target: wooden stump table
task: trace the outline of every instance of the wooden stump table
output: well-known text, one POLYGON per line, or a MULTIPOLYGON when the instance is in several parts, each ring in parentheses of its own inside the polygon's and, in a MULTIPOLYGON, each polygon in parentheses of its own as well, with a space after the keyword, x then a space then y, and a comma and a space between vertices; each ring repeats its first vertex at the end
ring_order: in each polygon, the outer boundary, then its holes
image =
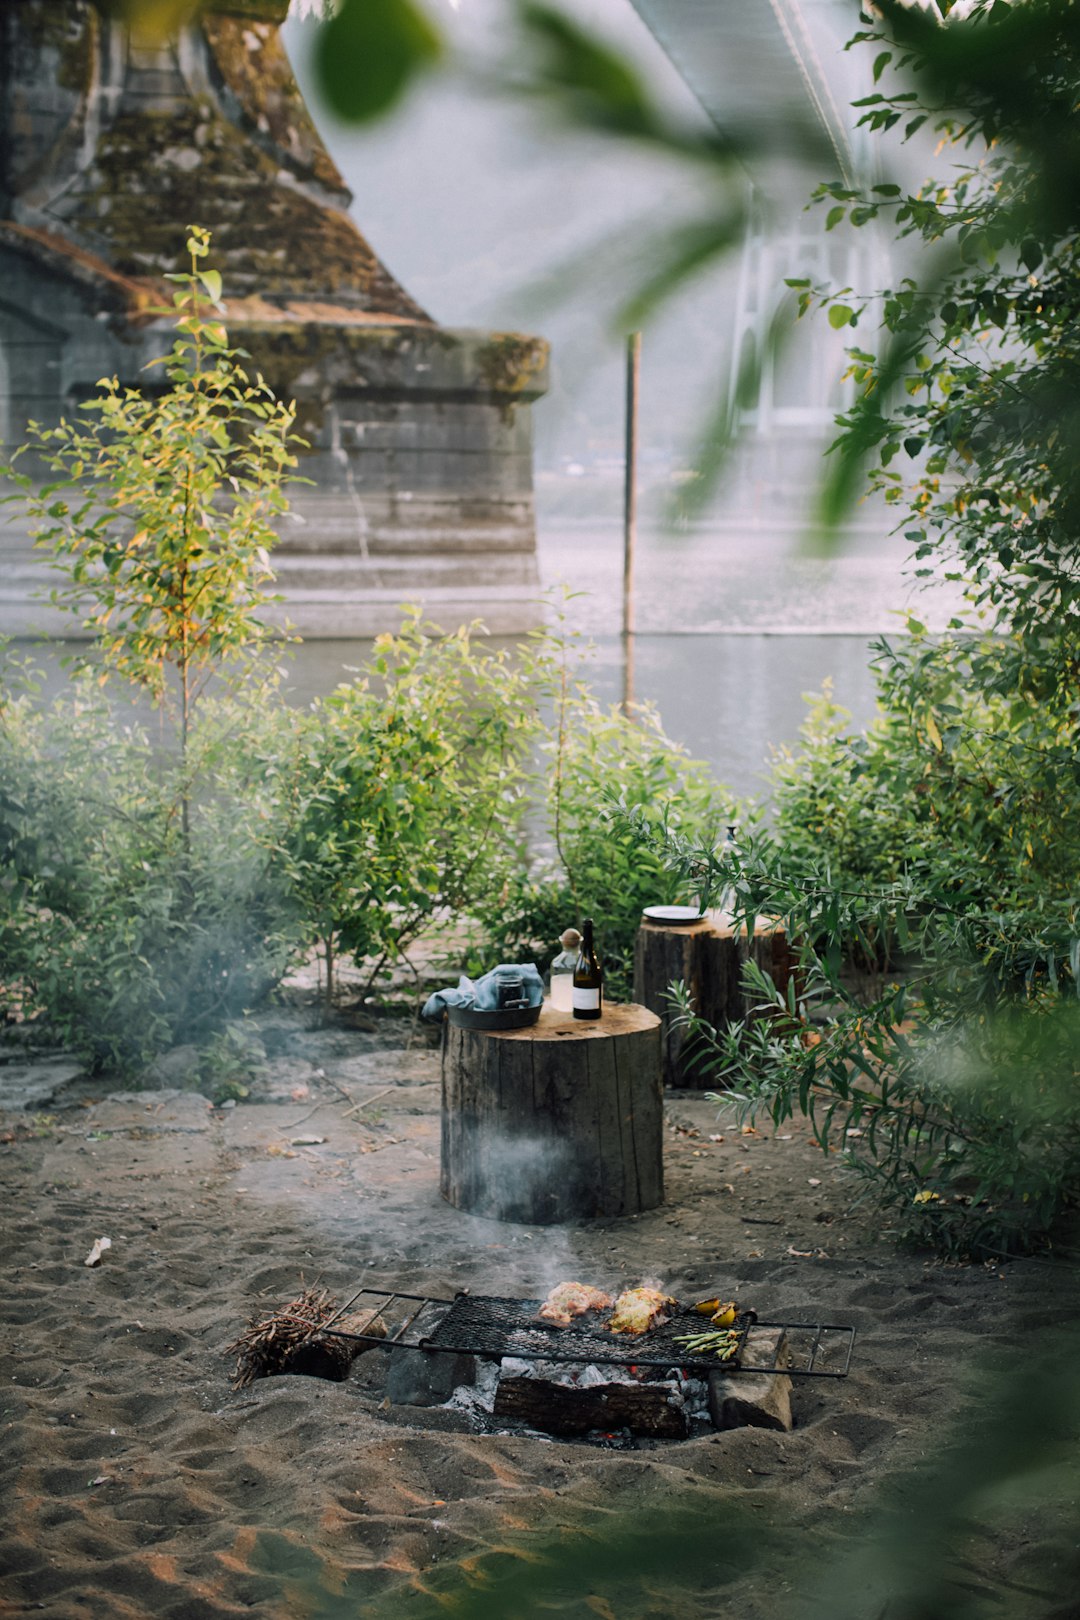
POLYGON ((445 1025, 442 1053, 441 1193, 456 1208, 502 1220, 542 1224, 630 1214, 655 1207, 663 1200, 660 1018, 640 1005, 605 1005, 601 1020, 579 1021, 545 1003, 538 1022, 527 1028, 496 1032, 445 1025))
POLYGON ((682 927, 642 923, 635 940, 634 989, 635 999, 660 1015, 664 1085, 700 1089, 720 1085, 715 1077, 705 1077, 687 1062, 687 1032, 673 1027, 668 994, 671 984, 680 979, 688 988, 693 1009, 720 1030, 733 1021, 750 1021, 754 1001, 742 987, 742 970, 747 959, 753 959, 784 992, 795 966, 785 927, 774 918, 758 917, 753 938, 749 941, 745 927, 736 932, 729 917, 712 911, 702 921, 682 927))

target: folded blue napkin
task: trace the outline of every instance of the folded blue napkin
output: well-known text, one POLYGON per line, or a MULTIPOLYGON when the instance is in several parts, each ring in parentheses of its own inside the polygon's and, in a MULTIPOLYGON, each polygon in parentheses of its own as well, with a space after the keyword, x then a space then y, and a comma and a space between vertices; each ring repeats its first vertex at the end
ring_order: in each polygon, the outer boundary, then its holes
POLYGON ((462 974, 456 988, 451 987, 431 994, 423 1008, 421 1016, 425 1019, 438 1021, 449 1006, 470 1008, 477 1011, 493 1011, 499 1008, 499 984, 512 974, 522 982, 522 996, 531 1008, 542 1004, 544 992, 542 977, 534 963, 524 965, 500 964, 475 981, 462 974))

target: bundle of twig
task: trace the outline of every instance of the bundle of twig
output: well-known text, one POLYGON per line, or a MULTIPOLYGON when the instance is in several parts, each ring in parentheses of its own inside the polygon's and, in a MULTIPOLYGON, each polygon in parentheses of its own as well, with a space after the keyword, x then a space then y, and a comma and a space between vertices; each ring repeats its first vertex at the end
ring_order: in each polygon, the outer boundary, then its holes
POLYGON ((313 1332, 331 1319, 338 1309, 339 1301, 326 1290, 305 1286, 297 1297, 265 1316, 252 1316, 246 1329, 226 1350, 237 1357, 234 1388, 241 1388, 260 1378, 295 1370, 296 1353, 313 1337, 313 1332))

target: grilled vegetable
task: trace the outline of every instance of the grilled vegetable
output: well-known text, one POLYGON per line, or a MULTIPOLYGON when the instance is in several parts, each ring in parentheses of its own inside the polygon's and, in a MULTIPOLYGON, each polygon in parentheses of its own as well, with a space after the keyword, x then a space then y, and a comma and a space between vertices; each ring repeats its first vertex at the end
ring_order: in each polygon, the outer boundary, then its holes
POLYGON ((713 1325, 717 1327, 729 1327, 734 1323, 738 1312, 738 1307, 735 1301, 725 1301, 715 1298, 696 1303, 693 1308, 695 1312, 708 1317, 713 1325))
POLYGON ((713 1354, 720 1360, 728 1360, 734 1355, 741 1341, 742 1335, 738 1328, 676 1336, 674 1342, 684 1346, 692 1355, 699 1356, 713 1354))

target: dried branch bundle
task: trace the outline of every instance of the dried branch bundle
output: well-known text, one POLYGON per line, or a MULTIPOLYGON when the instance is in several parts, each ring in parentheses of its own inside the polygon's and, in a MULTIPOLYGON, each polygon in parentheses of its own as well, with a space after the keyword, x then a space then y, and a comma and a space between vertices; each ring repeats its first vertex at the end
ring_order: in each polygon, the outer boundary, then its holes
MULTIPOLYGON (((338 1311, 338 1300, 324 1288, 305 1288, 298 1296, 268 1315, 253 1315, 245 1330, 227 1349, 227 1354, 236 1355, 236 1374, 232 1385, 237 1391, 257 1379, 268 1379, 281 1372, 302 1371, 296 1364, 296 1353, 310 1345, 317 1331, 338 1311)), ((356 1348, 344 1340, 334 1341, 334 1351, 339 1351, 345 1368, 340 1377, 346 1374, 356 1348)), ((329 1341, 321 1340, 322 1349, 330 1349, 329 1341)), ((377 1332, 377 1328, 369 1328, 369 1332, 377 1332)))

